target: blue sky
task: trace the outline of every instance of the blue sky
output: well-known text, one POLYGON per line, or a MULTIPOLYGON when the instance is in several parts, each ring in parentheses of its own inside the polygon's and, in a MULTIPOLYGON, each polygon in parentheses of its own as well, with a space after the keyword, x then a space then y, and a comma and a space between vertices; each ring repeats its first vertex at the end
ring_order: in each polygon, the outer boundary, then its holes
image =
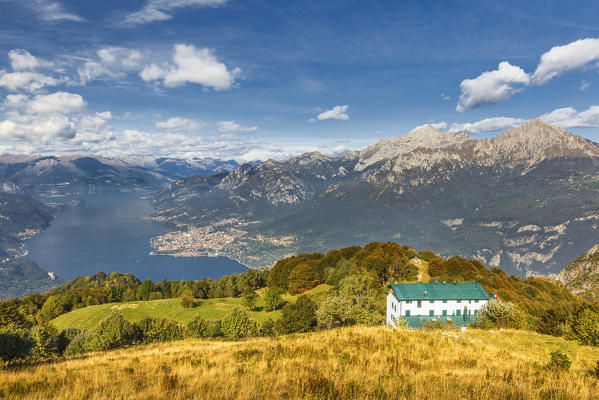
POLYGON ((487 137, 537 116, 594 140, 599 140, 598 64, 599 60, 599 2, 577 1, 575 6, 561 1, 334 1, 148 0, 132 1, 0 0, 0 152, 49 153, 91 153, 110 156, 160 156, 234 158, 238 160, 281 158, 316 149, 327 154, 361 148, 378 140, 405 134, 421 124, 433 123, 447 133, 465 129, 475 137, 487 137))

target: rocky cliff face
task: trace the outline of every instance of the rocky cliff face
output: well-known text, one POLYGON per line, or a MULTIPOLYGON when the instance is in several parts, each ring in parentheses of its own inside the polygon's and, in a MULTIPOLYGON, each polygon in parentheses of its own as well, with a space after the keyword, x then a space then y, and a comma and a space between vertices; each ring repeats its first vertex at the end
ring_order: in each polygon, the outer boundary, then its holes
MULTIPOLYGON (((420 249, 429 248, 443 255, 461 254, 520 275, 547 275, 556 273, 573 259, 590 247, 599 221, 599 149, 592 142, 536 119, 489 139, 476 140, 463 133, 447 135, 429 126, 397 138, 381 141, 365 149, 340 158, 330 158, 317 153, 310 153, 282 162, 269 161, 256 165, 244 165, 230 173, 199 181, 178 181, 156 199, 161 218, 183 225, 201 227, 212 226, 218 232, 219 222, 233 218, 246 224, 241 228, 247 235, 234 231, 238 246, 226 254, 238 259, 237 254, 251 252, 258 247, 265 253, 280 255, 294 252, 324 250, 345 245, 362 244, 372 240, 396 240, 420 249), (292 244, 280 247, 254 243, 246 238, 257 235, 273 238, 293 236, 292 244)), ((266 263, 261 255, 255 255, 255 267, 266 263)))
POLYGON ((599 301, 599 244, 597 244, 581 256, 576 259, 557 275, 557 279, 561 281, 574 293, 590 301, 599 301))

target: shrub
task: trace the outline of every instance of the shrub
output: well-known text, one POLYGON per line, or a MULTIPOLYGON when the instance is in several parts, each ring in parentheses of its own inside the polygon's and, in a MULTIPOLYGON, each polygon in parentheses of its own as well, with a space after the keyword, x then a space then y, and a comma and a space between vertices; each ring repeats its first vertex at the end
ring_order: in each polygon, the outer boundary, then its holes
POLYGON ((212 336, 210 331, 208 322, 200 317, 198 316, 188 323, 185 328, 185 336, 195 338, 206 338, 212 336))
POLYGON ((285 302, 281 296, 281 290, 277 287, 268 287, 263 294, 264 310, 268 312, 276 310, 282 307, 285 302))
POLYGON ((58 352, 61 354, 65 352, 67 347, 72 342, 75 337, 81 333, 81 330, 74 328, 67 328, 61 332, 58 336, 57 342, 58 348, 58 352))
POLYGON ((547 369, 558 371, 568 371, 570 368, 572 362, 568 355, 560 350, 557 350, 553 352, 552 351, 550 360, 547 365, 547 369))
POLYGON ((0 360, 10 365, 12 363, 17 360, 23 359, 30 355, 35 343, 30 336, 29 331, 17 329, 10 327, 2 327, 0 330, 0 360))
POLYGON ((274 321, 270 318, 263 322, 258 331, 258 335, 261 336, 275 336, 276 332, 275 331, 275 325, 274 321))
POLYGON ((186 295, 181 298, 181 304, 183 308, 191 308, 195 307, 195 299, 192 297, 186 295))
POLYGON ((519 329, 524 327, 526 319, 526 315, 518 306, 513 303, 499 299, 491 300, 479 310, 476 321, 472 326, 485 329, 495 328, 510 328, 519 329))
POLYGON ((87 340, 84 344, 85 351, 93 351, 114 349, 128 346, 134 343, 138 338, 138 333, 135 325, 124 319, 119 313, 112 313, 93 328, 89 332, 87 340))
POLYGON ((395 324, 395 327, 400 330, 407 330, 409 327, 408 321, 403 317, 401 316, 394 320, 395 324))
POLYGON ((147 317, 135 324, 139 333, 139 337, 142 343, 164 342, 183 339, 183 331, 179 325, 175 322, 165 318, 155 317, 147 317))
POLYGON ((427 330, 440 330, 444 328, 444 325, 442 321, 426 321, 422 323, 421 328, 427 330))
POLYGON ((585 308, 578 312, 574 319, 572 326, 572 332, 574 337, 580 342, 584 344, 598 346, 599 344, 599 313, 596 312, 589 308, 585 308))
POLYGON ((64 351, 64 355, 70 356, 84 353, 88 351, 88 345, 89 331, 85 330, 82 331, 71 340, 64 351))
POLYGON ((235 340, 255 335, 257 331, 257 326, 255 321, 249 317, 246 312, 238 308, 234 308, 231 314, 223 319, 221 327, 223 335, 227 338, 235 340))
POLYGON ((250 289, 244 295, 244 302, 249 309, 251 310, 255 309, 257 302, 258 296, 254 290, 250 289))
POLYGON ((210 320, 212 321, 207 321, 207 327, 209 335, 209 337, 219 337, 223 336, 222 325, 222 321, 220 320, 210 320))
POLYGON ((34 343, 32 351, 32 356, 39 358, 44 358, 49 357, 58 353, 58 342, 54 332, 52 332, 52 329, 42 325, 38 325, 33 327, 30 331, 30 336, 34 343))
POLYGON ((282 315, 275 325, 275 330, 279 333, 286 334, 300 332, 307 332, 313 330, 317 323, 316 314, 316 304, 307 296, 299 296, 296 302, 288 304, 282 309, 282 315))
POLYGON ((48 321, 53 319, 71 310, 71 305, 66 296, 60 295, 52 295, 47 298, 42 307, 40 312, 40 316, 44 321, 48 321))
POLYGON ((319 279, 317 274, 314 268, 310 265, 305 263, 301 263, 291 270, 289 277, 289 294, 295 294, 302 293, 306 291, 315 287, 319 283, 319 279))

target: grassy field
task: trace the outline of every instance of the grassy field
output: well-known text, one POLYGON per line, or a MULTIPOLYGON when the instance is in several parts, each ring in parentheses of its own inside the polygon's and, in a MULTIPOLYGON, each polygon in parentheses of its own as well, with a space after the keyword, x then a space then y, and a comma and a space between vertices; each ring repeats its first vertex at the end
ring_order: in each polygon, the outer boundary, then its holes
MULTIPOLYGON (((257 321, 262 322, 270 318, 275 320, 280 316, 281 310, 270 312, 261 311, 262 299, 258 300, 259 311, 249 311, 245 305, 243 298, 224 298, 200 300, 195 308, 183 308, 181 304, 181 298, 149 301, 141 301, 122 303, 112 303, 78 309, 58 317, 50 322, 60 330, 72 327, 82 329, 90 329, 112 312, 117 312, 130 321, 138 321, 148 316, 157 317, 164 317, 182 323, 187 323, 198 315, 206 319, 221 319, 228 314, 233 307, 240 307, 248 311, 249 315, 257 321)), ((323 284, 307 292, 317 299, 329 290, 329 286, 323 284)), ((283 298, 289 302, 293 302, 298 297, 285 294, 283 298)), ((258 292, 260 296, 264 290, 258 292)))
POLYGON ((239 342, 216 342, 193 340, 143 346, 123 350, 91 354, 71 359, 0 371, 0 398, 53 399, 182 399, 414 399, 596 399, 599 392, 599 379, 591 373, 599 357, 599 348, 584 347, 558 338, 520 331, 489 331, 469 330, 465 332, 425 331, 395 331, 386 327, 365 328, 355 327, 277 338, 257 338, 239 342), (555 372, 546 368, 550 353, 557 349, 564 351, 574 360, 570 372, 555 372))

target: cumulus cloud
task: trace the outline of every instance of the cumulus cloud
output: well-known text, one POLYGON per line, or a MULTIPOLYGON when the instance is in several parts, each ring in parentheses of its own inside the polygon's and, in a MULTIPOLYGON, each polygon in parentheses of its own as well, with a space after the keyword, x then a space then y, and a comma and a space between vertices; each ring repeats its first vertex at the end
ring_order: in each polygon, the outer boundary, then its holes
POLYGON ((418 130, 427 126, 430 126, 436 129, 441 130, 446 128, 447 127, 447 123, 445 122, 441 122, 437 123, 425 124, 417 126, 409 132, 414 132, 418 130))
POLYGON ((12 69, 15 71, 28 70, 34 70, 41 67, 48 67, 52 66, 52 63, 40 59, 34 56, 26 50, 22 49, 12 49, 8 54, 12 69))
POLYGON ((532 76, 534 84, 543 84, 555 77, 563 74, 569 71, 583 67, 588 64, 599 59, 599 38, 588 38, 575 41, 562 46, 555 46, 541 56, 540 62, 532 76))
POLYGON ((60 113, 67 114, 85 108, 86 104, 82 97, 80 95, 66 92, 57 92, 47 95, 39 95, 30 100, 25 103, 26 110, 30 113, 46 114, 49 113, 60 113))
POLYGON ((580 90, 583 91, 587 89, 591 84, 593 82, 585 81, 587 80, 582 80, 580 84, 580 90))
POLYGON ((205 122, 197 120, 189 119, 178 117, 173 117, 166 121, 159 122, 155 124, 155 127, 160 130, 175 132, 189 132, 196 131, 201 129, 207 125, 205 122))
POLYGON ((199 7, 216 7, 224 4, 229 0, 149 0, 141 10, 126 15, 124 21, 125 24, 136 25, 144 24, 156 21, 163 21, 173 18, 173 16, 170 12, 178 8, 194 6, 199 7))
POLYGON ((595 105, 583 111, 579 112, 572 107, 558 108, 549 113, 544 114, 540 116, 541 119, 548 123, 559 125, 564 128, 583 127, 599 127, 599 106, 595 105))
POLYGON ((0 70, 0 86, 12 91, 16 91, 23 90, 31 92, 35 91, 47 86, 54 86, 60 83, 60 81, 50 76, 35 72, 7 72, 3 70, 0 70))
POLYGON ((507 117, 494 117, 471 123, 453 123, 447 133, 456 133, 462 131, 472 134, 476 134, 489 131, 497 131, 512 128, 518 126, 524 122, 523 119, 507 117))
POLYGON ((180 44, 174 45, 173 63, 162 66, 154 64, 148 66, 141 71, 140 76, 144 81, 159 81, 166 87, 175 87, 184 85, 188 83, 195 83, 216 90, 225 90, 230 89, 236 84, 236 79, 240 76, 241 71, 238 67, 231 70, 223 63, 218 60, 212 49, 206 48, 199 49, 192 45, 180 44))
MULTIPOLYGON (((347 111, 349 107, 348 105, 344 105, 340 106, 336 106, 329 110, 323 112, 318 115, 317 118, 319 120, 336 119, 341 120, 348 120, 349 118, 347 111)), ((311 119, 311 123, 315 120, 311 119)))
POLYGON ((238 124, 233 121, 222 121, 217 123, 219 132, 224 133, 240 132, 245 133, 250 133, 258 130, 259 128, 256 126, 245 126, 238 124))
POLYGON ((530 82, 530 77, 522 68, 512 65, 508 61, 503 61, 498 66, 497 70, 484 72, 476 78, 463 80, 460 85, 461 93, 456 109, 459 112, 463 112, 468 108, 475 108, 482 105, 499 103, 508 99, 515 93, 521 90, 522 85, 528 85, 530 82))
POLYGON ((140 71, 144 59, 143 55, 139 50, 113 46, 100 49, 96 52, 97 58, 93 59, 87 59, 83 64, 78 67, 77 72, 82 84, 98 79, 120 79, 124 77, 127 72, 140 71))

